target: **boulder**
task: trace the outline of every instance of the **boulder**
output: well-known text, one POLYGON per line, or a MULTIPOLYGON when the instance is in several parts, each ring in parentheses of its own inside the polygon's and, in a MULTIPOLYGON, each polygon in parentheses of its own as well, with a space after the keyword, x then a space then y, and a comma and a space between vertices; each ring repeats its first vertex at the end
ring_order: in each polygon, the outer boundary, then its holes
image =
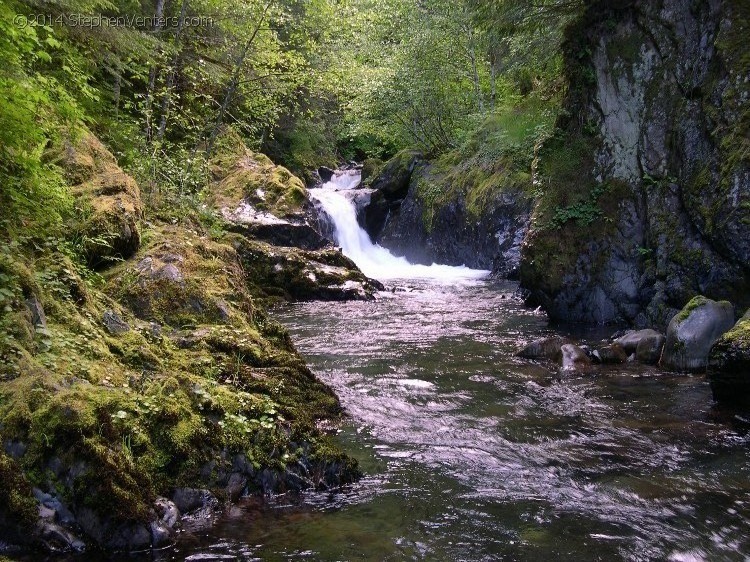
POLYGON ((555 360, 560 356, 562 346, 571 342, 565 338, 558 336, 552 336, 554 337, 542 338, 534 341, 527 345, 515 354, 516 356, 527 359, 546 359, 555 360))
POLYGON ((385 163, 381 160, 376 158, 367 159, 363 162, 361 180, 362 184, 366 184, 370 180, 376 177, 379 172, 385 163))
POLYGON ((622 346, 617 343, 612 344, 598 349, 596 349, 593 353, 595 360, 602 364, 619 364, 627 361, 628 355, 622 346))
POLYGON ((657 336, 644 338, 639 342, 636 348, 635 353, 636 360, 641 363, 652 365, 657 364, 661 356, 666 339, 665 335, 659 334, 657 336))
POLYGON ((666 340, 660 363, 663 368, 679 371, 702 371, 707 367, 709 352, 716 341, 734 326, 734 312, 732 304, 726 301, 718 302, 699 296, 692 299, 678 314, 673 317, 668 326, 666 340))
POLYGON ((567 372, 578 371, 586 371, 591 365, 591 360, 583 349, 573 344, 565 344, 561 346, 562 364, 562 370, 567 372))
POLYGON ((323 182, 329 182, 335 174, 334 170, 330 168, 325 166, 318 167, 318 174, 323 182))
POLYGON ((62 167, 67 181, 72 187, 72 192, 77 198, 77 206, 81 218, 74 228, 76 238, 80 240, 85 257, 92 267, 100 267, 132 256, 140 247, 140 235, 138 223, 142 217, 143 207, 139 188, 135 180, 121 169, 112 153, 91 133, 85 133, 81 138, 67 142, 53 160, 62 167))
POLYGON ((643 329, 645 330, 630 331, 614 340, 614 343, 621 346, 628 355, 636 353, 638 346, 643 343, 644 347, 656 347, 659 341, 663 345, 665 339, 664 335, 652 329, 643 329))
POLYGON ((750 407, 750 309, 732 329, 719 338, 710 351, 707 372, 714 398, 718 401, 744 407, 750 407))

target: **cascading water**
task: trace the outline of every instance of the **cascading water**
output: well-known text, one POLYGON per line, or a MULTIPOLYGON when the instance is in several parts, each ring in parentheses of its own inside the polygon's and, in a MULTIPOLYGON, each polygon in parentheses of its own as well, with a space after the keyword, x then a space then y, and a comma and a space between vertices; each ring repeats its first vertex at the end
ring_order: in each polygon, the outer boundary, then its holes
POLYGON ((394 256, 389 250, 372 242, 368 234, 357 222, 356 208, 351 196, 353 191, 361 182, 361 172, 357 170, 341 170, 336 172, 329 182, 324 183, 320 188, 310 190, 310 195, 320 206, 333 223, 335 241, 341 248, 344 254, 355 262, 365 275, 378 279, 402 279, 417 278, 443 280, 482 279, 489 275, 490 271, 470 269, 464 266, 452 266, 433 264, 429 266, 409 263, 405 258, 394 256))

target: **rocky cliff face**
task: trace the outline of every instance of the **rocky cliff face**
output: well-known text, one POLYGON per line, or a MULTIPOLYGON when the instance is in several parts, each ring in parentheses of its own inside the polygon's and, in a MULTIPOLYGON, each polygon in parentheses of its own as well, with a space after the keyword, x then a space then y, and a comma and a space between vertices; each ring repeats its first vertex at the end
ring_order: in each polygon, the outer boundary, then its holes
MULTIPOLYGON (((370 185, 374 190, 362 213, 361 223, 375 241, 413 263, 458 265, 491 270, 501 277, 512 277, 518 274, 521 244, 527 229, 533 200, 527 191, 529 175, 522 171, 528 168, 528 162, 517 156, 517 144, 492 151, 478 138, 462 152, 449 153, 434 160, 427 160, 419 153, 404 151, 388 162, 370 185)), ((487 126, 481 133, 487 134, 487 126)))
POLYGON ((570 85, 558 134, 543 147, 536 165, 534 181, 543 191, 532 216, 532 227, 524 243, 521 271, 522 284, 531 291, 530 304, 541 304, 555 320, 599 323, 622 321, 639 325, 662 325, 695 294, 732 301, 742 310, 750 303, 750 61, 745 42, 750 30, 750 4, 736 1, 638 1, 591 2, 579 22, 569 30, 566 45, 566 70, 570 85))
POLYGON ((436 182, 435 171, 428 165, 422 165, 416 169, 412 188, 401 204, 391 211, 391 217, 377 238, 379 243, 412 262, 426 264, 439 263, 491 270, 496 274, 505 278, 512 278, 518 275, 521 244, 525 234, 531 209, 531 199, 519 190, 511 189, 494 193, 481 212, 475 214, 468 208, 466 198, 462 193, 432 208, 420 197, 419 182, 436 182))

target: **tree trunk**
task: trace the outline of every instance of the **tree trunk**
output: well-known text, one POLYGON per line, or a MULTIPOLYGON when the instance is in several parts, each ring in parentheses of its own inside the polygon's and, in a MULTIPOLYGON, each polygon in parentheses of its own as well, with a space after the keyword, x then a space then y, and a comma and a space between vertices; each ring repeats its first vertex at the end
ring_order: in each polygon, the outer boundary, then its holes
POLYGON ((169 71, 165 88, 164 96, 161 106, 161 115, 159 127, 157 133, 157 140, 163 139, 166 130, 166 126, 169 113, 171 99, 171 95, 175 79, 177 66, 179 61, 180 55, 179 43, 183 28, 186 12, 188 5, 188 0, 183 0, 182 2, 178 24, 175 36, 175 43, 176 53, 169 71))
MULTIPOLYGON (((151 111, 152 102, 158 71, 156 64, 152 64, 149 73, 149 79, 145 99, 145 105, 144 109, 145 117, 145 134, 147 142, 151 142, 152 136, 151 111)), ((157 0, 154 15, 154 21, 152 27, 152 31, 156 31, 162 28, 162 20, 164 12, 164 0, 157 0)))

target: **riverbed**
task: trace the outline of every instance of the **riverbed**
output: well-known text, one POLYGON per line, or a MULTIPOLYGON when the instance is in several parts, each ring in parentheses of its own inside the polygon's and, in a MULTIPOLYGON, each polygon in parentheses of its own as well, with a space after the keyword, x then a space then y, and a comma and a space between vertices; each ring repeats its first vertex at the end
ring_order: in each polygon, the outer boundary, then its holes
MULTIPOLYGON (((183 537, 178 550, 162 554, 164 560, 718 560, 745 560, 750 553, 750 453, 747 422, 739 415, 715 407, 705 377, 667 374, 642 365, 609 366, 585 375, 561 374, 553 364, 529 362, 513 357, 517 347, 534 338, 562 330, 549 327, 545 314, 527 309, 514 296, 515 284, 476 280, 446 281, 393 281, 375 302, 288 304, 274 311, 315 373, 336 390, 348 415, 337 437, 347 452, 357 457, 366 476, 357 484, 338 491, 249 500, 231 509, 213 528, 183 537)), ((574 334, 595 339, 602 333, 574 334)))

